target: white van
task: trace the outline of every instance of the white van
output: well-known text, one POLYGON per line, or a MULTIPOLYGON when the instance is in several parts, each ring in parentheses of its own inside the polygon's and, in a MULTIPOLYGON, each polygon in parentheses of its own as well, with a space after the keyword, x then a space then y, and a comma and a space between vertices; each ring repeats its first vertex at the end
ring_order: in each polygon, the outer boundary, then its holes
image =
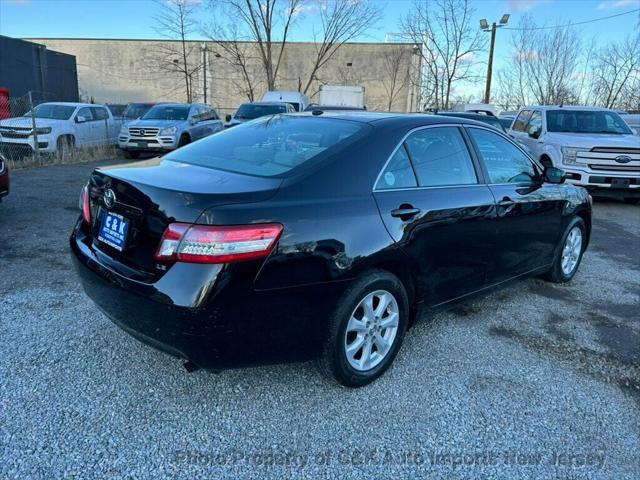
POLYGON ((267 91, 261 99, 262 102, 283 102, 291 104, 298 112, 304 111, 311 102, 310 98, 299 92, 271 91, 267 91))

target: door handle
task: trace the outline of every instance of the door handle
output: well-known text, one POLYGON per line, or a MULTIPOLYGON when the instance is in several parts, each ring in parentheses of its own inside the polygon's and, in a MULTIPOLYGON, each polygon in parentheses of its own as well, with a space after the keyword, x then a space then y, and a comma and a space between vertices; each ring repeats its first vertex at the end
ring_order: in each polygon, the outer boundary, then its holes
POLYGON ((399 218, 404 221, 408 220, 420 213, 420 209, 407 205, 403 205, 399 208, 395 209, 391 211, 391 217, 399 218))

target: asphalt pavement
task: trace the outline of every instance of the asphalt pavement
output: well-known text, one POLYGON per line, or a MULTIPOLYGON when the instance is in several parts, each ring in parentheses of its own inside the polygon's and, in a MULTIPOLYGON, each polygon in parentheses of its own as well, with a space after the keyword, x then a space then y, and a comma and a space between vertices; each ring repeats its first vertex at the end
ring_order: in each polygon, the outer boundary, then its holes
POLYGON ((281 478, 390 479, 491 478, 640 479, 640 207, 613 202, 595 202, 593 241, 573 282, 560 286, 537 279, 525 280, 418 323, 408 334, 393 367, 378 382, 354 391, 325 382, 312 363, 270 366, 213 373, 202 370, 189 374, 178 360, 138 343, 99 313, 81 289, 69 259, 68 237, 78 213, 78 194, 95 164, 46 167, 12 173, 12 194, 0 204, 0 479, 114 478, 243 479, 281 478))

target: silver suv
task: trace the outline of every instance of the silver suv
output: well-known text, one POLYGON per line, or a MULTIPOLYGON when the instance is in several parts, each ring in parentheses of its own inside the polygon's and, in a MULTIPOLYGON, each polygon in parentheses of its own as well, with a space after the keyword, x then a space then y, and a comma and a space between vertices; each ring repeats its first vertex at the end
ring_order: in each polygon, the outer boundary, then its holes
POLYGON ((141 152, 159 152, 173 150, 194 141, 222 130, 223 124, 214 108, 206 104, 198 104, 162 103, 154 106, 138 120, 133 121, 122 127, 118 140, 119 147, 124 150, 126 158, 137 158, 141 152))

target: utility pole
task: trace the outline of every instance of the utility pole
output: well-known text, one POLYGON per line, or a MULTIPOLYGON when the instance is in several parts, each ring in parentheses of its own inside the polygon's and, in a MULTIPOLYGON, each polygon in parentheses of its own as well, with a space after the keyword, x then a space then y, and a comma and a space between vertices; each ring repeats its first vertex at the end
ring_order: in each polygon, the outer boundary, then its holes
POLYGON ((207 103, 207 45, 204 41, 201 45, 202 53, 203 75, 203 85, 204 103, 207 103))
POLYGON ((485 105, 490 103, 490 95, 492 76, 493 60, 496 32, 497 28, 505 26, 508 22, 510 15, 508 14, 503 14, 499 22, 500 23, 493 22, 490 28, 486 19, 481 19, 480 22, 481 29, 486 32, 490 32, 491 34, 490 48, 488 65, 486 82, 484 100, 485 105))

